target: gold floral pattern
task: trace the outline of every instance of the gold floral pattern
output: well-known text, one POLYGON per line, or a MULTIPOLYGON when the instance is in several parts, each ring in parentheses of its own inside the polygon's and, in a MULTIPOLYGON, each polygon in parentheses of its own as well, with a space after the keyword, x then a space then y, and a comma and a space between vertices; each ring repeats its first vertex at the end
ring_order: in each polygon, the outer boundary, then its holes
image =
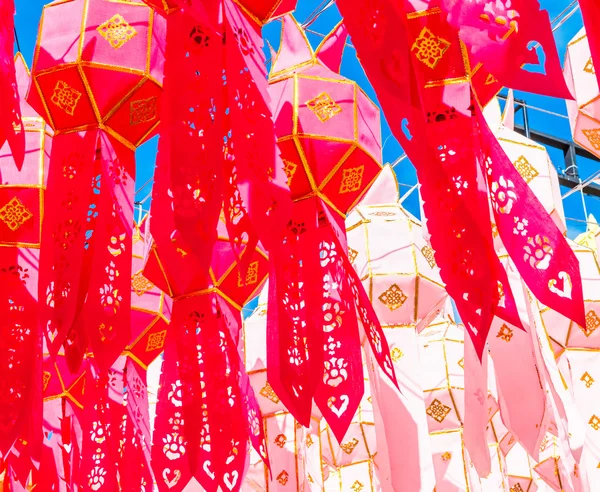
POLYGON ((426 245, 421 248, 421 252, 427 261, 431 268, 434 268, 436 265, 433 249, 428 245, 426 245))
POLYGON ((407 301, 407 297, 401 289, 397 284, 392 284, 388 289, 381 294, 378 298, 382 303, 392 311, 396 310, 403 305, 407 301))
POLYGON ((46 390, 51 379, 52 375, 50 372, 46 371, 44 371, 43 374, 43 391, 47 391, 46 390))
POLYGON ((595 74, 595 69, 593 61, 591 57, 590 57, 586 63, 583 69, 586 72, 591 74, 595 74))
POLYGON ((288 187, 291 186, 292 180, 296 172, 298 165, 288 160, 284 159, 283 158, 284 167, 284 171, 287 177, 287 183, 288 187))
POLYGON ((146 348, 146 352, 162 349, 164 346, 167 332, 168 331, 164 330, 162 331, 150 334, 148 338, 146 348))
POLYGON ((147 278, 143 276, 142 271, 139 271, 132 276, 132 288, 137 295, 140 296, 152 289, 155 285, 147 279, 147 278))
POLYGON ((280 401, 276 394, 269 383, 267 381, 260 391, 260 395, 272 401, 273 403, 278 404, 280 401))
POLYGON ((539 173, 529 162, 522 154, 514 163, 515 167, 523 179, 528 183, 529 183, 539 175, 539 173))
POLYGON ((359 439, 353 438, 352 440, 346 443, 340 445, 340 448, 347 454, 351 454, 359 443, 359 439))
POLYGON ((593 414, 588 423, 594 430, 600 430, 600 418, 593 414))
POLYGON ((364 486, 360 481, 356 480, 352 485, 350 488, 351 488, 352 492, 360 492, 363 490, 364 486))
POLYGON ((238 272, 238 287, 249 286, 257 283, 258 279, 258 271, 259 265, 258 260, 250 264, 247 269, 244 282, 238 272))
POLYGON ((497 334, 497 338, 501 338, 503 340, 507 342, 510 342, 512 338, 513 334, 513 330, 506 325, 507 324, 502 324, 497 334))
POLYGON ((600 326, 600 319, 594 310, 590 310, 586 315, 586 327, 580 327, 584 333, 587 338, 600 326))
POLYGON ((399 347, 394 347, 391 351, 390 355, 394 363, 397 363, 404 355, 404 354, 401 349, 397 348, 399 347))
POLYGON ((108 20, 98 26, 97 30, 102 37, 115 49, 119 49, 126 43, 134 37, 137 33, 134 27, 129 24, 120 14, 116 14, 108 20))
POLYGON ((13 197, 6 205, 0 209, 0 218, 7 226, 11 231, 15 231, 21 227, 26 221, 31 219, 33 215, 17 197, 13 197))
POLYGON ((287 483, 289 479, 289 475, 284 469, 276 478, 277 480, 280 484, 285 486, 287 483))
POLYGON ((580 380, 584 382, 587 388, 590 388, 595 381, 593 377, 586 371, 581 377, 580 380))
POLYGON ((314 98, 306 102, 306 106, 313 112, 322 123, 326 122, 337 115, 342 112, 342 108, 324 91, 314 98))
POLYGON ((135 125, 152 121, 157 119, 157 98, 154 96, 149 98, 136 100, 130 103, 130 125, 135 125))
POLYGON ((434 419, 439 423, 442 423, 451 410, 451 408, 445 405, 438 399, 434 399, 431 403, 426 410, 427 415, 434 419))
POLYGON ((450 46, 450 42, 442 38, 437 36, 425 26, 421 31, 419 35, 415 40, 411 50, 417 58, 420 61, 433 70, 438 64, 450 46))
POLYGON ((342 178, 339 190, 340 194, 348 193, 358 191, 361 187, 364 170, 364 165, 356 167, 342 170, 342 178))
POLYGON ((73 88, 63 81, 59 80, 55 86, 51 100, 53 104, 54 104, 71 116, 72 116, 82 95, 79 91, 73 88))
POLYGON ((581 131, 588 140, 591 146, 596 150, 600 150, 600 129, 597 128, 593 129, 585 129, 581 131))

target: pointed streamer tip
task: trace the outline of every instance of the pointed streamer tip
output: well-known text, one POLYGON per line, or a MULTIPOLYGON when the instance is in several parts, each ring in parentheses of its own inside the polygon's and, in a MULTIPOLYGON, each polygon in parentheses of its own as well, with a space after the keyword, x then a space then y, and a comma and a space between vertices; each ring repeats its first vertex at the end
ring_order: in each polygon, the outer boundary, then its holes
POLYGON ((331 70, 337 73, 340 72, 343 54, 346 43, 348 37, 348 33, 344 23, 342 21, 325 37, 319 46, 316 51, 316 56, 318 60, 331 70))

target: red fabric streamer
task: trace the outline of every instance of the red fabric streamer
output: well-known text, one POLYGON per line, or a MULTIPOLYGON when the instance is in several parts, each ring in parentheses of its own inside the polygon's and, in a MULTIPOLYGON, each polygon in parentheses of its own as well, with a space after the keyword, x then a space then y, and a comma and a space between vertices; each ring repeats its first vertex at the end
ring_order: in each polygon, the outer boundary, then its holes
POLYGON ((540 7, 538 0, 479 0, 472 2, 462 2, 454 0, 442 0, 439 5, 448 15, 447 20, 455 28, 468 49, 473 73, 481 71, 487 75, 477 87, 481 87, 480 104, 485 105, 497 92, 502 86, 560 98, 573 99, 565 83, 548 13, 540 7), (497 91, 492 94, 485 90, 491 85, 497 91))
POLYGON ((20 90, 17 86, 14 58, 14 15, 15 9, 13 0, 5 0, 0 5, 0 136, 0 147, 8 140, 17 169, 21 169, 25 156, 25 134, 21 114, 20 98, 24 97, 25 93, 19 94, 20 90))
MULTIPOLYGON (((596 21, 600 18, 600 1, 596 0, 580 0, 579 3, 589 44, 594 67, 600 67, 600 36, 594 23, 596 21)), ((599 88, 600 86, 600 74, 598 69, 594 70, 598 83, 599 88)))
MULTIPOLYGON (((362 57, 363 66, 374 86, 393 132, 417 168, 432 242, 441 274, 481 356, 492 316, 496 314, 513 323, 518 322, 515 304, 504 272, 494 252, 491 238, 486 186, 487 170, 478 170, 477 162, 483 149, 498 145, 489 128, 479 140, 479 131, 483 131, 471 115, 473 106, 467 68, 462 63, 458 34, 446 21, 444 12, 434 8, 426 15, 402 14, 402 8, 383 1, 375 1, 364 7, 366 11, 356 12, 343 2, 338 3, 360 55, 369 49, 369 57, 362 57), (427 39, 438 46, 438 50, 428 48, 427 39), (371 32, 374 26, 382 27, 380 35, 371 32), (504 293, 504 299, 498 299, 498 290, 504 293)), ((553 244, 548 248, 558 248, 567 265, 563 274, 538 271, 539 279, 524 270, 524 278, 536 285, 538 294, 555 308, 581 323, 577 287, 580 283, 578 272, 572 269, 571 254, 562 247, 558 228, 544 220, 547 214, 539 212, 539 203, 519 176, 519 182, 523 184, 524 215, 530 223, 544 223, 550 232, 544 235, 553 244), (570 288, 569 278, 573 286, 573 301, 560 296, 570 288)), ((501 190, 504 202, 510 195, 489 181, 492 202, 501 190)), ((513 225, 500 231, 502 239, 510 243, 513 225)), ((511 252, 522 265, 525 251, 518 251, 515 246, 511 252)), ((537 244, 534 236, 529 255, 546 246, 537 244)), ((494 164, 503 169, 500 159, 497 155, 494 164)))
POLYGON ((371 101, 351 82, 338 74, 347 33, 343 25, 338 25, 324 40, 315 55, 301 28, 292 16, 285 16, 281 47, 272 64, 270 80, 277 135, 294 204, 291 221, 286 226, 284 240, 270 250, 271 267, 269 289, 268 336, 268 379, 275 392, 298 421, 309 427, 313 399, 341 443, 362 396, 360 337, 356 316, 357 312, 379 363, 386 374, 397 384, 383 333, 364 289, 348 260, 343 217, 368 188, 381 168, 381 145, 378 111, 371 101))

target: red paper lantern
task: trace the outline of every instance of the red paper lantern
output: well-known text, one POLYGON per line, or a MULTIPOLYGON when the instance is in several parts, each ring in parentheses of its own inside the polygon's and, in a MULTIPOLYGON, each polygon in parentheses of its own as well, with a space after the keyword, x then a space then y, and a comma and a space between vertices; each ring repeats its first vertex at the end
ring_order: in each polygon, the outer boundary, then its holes
POLYGON ((158 126, 164 56, 165 21, 145 4, 104 0, 68 0, 49 4, 43 11, 32 71, 33 84, 28 100, 56 131, 48 187, 47 206, 54 211, 45 222, 40 272, 40 292, 44 299, 41 316, 50 351, 55 354, 66 340, 66 356, 72 369, 76 370, 89 344, 98 363, 104 370, 108 369, 130 339, 130 308, 131 247, 135 169, 134 149, 152 134, 158 126))
POLYGON ((241 310, 244 304, 255 295, 264 282, 268 271, 268 259, 260 246, 253 252, 245 243, 241 245, 240 262, 228 236, 225 221, 220 219, 208 277, 202 274, 195 251, 178 237, 171 238, 164 232, 172 230, 160 208, 153 219, 161 222, 148 249, 147 260, 143 273, 146 278, 173 297, 173 315, 167 334, 157 408, 152 459, 159 490, 183 490, 194 476, 206 490, 215 490, 219 483, 223 489, 241 490, 248 439, 265 460, 266 452, 260 410, 237 350, 241 325, 241 310), (248 265, 243 271, 239 264, 248 265))
POLYGON ((395 380, 387 343, 367 295, 347 256, 344 215, 360 198, 374 180, 381 169, 381 143, 379 113, 377 108, 354 82, 340 76, 339 71, 347 34, 341 23, 325 38, 315 56, 302 29, 290 15, 283 20, 282 44, 271 68, 270 87, 277 138, 294 205, 284 239, 277 247, 270 249, 271 270, 268 296, 278 301, 270 304, 268 330, 268 379, 276 394, 300 423, 309 427, 313 399, 341 443, 363 393, 360 335, 356 311, 379 363, 388 376, 395 380))

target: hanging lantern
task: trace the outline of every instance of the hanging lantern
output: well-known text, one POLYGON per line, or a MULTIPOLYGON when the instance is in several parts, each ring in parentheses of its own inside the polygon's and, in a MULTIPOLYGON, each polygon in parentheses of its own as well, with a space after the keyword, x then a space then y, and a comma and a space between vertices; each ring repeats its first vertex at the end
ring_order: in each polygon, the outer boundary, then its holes
POLYGON ((75 371, 88 344, 104 371, 112 364, 130 338, 130 306, 131 248, 135 170, 134 150, 157 130, 161 93, 164 44, 164 20, 145 5, 104 0, 71 0, 51 3, 44 8, 32 68, 33 85, 28 99, 55 131, 46 206, 55 212, 47 217, 44 229, 39 289, 43 299, 42 322, 50 351, 56 354, 61 344, 66 343, 66 356, 75 371))
POLYGON ((458 483, 461 489, 473 488, 478 479, 476 472, 469 464, 469 455, 466 449, 463 453, 464 445, 462 432, 465 415, 465 381, 464 368, 465 360, 464 335, 462 327, 447 321, 440 323, 433 323, 422 331, 419 338, 421 345, 420 358, 422 389, 425 396, 425 406, 436 480, 436 490, 445 490, 444 484, 458 483))
POLYGON ((381 142, 378 109, 356 85, 338 74, 347 33, 341 24, 328 35, 315 56, 301 28, 290 15, 283 19, 282 45, 273 62, 269 79, 276 133, 294 205, 283 243, 271 249, 270 297, 278 301, 270 306, 268 328, 269 381, 278 396, 299 422, 309 426, 313 399, 340 442, 361 400, 363 391, 359 333, 355 312, 356 308, 378 362, 395 382, 387 344, 367 296, 347 257, 344 218, 347 211, 359 200, 381 169, 381 142), (322 348, 330 342, 330 349, 322 348))
POLYGON ((564 74, 568 85, 573 93, 575 100, 566 99, 566 103, 574 142, 578 144, 596 156, 600 156, 600 112, 600 103, 598 99, 600 92, 596 75, 596 69, 591 54, 587 36, 583 27, 567 46, 567 51, 564 69, 564 74))
MULTIPOLYGON (((347 218, 346 223, 350 256, 355 269, 363 282, 379 319, 385 327, 419 325, 426 326, 441 310, 448 296, 436 266, 433 249, 424 241, 419 221, 398 204, 399 194, 393 170, 387 165, 368 194, 347 218), (383 196, 379 184, 386 180, 394 190, 391 196, 383 196)), ((392 334, 390 329, 388 340, 392 334)))
POLYGON ((250 252, 243 243, 242 254, 251 257, 245 272, 239 265, 227 234, 225 223, 221 219, 208 278, 201 275, 194 251, 179 238, 172 240, 163 234, 171 227, 161 221, 149 249, 143 274, 150 281, 173 298, 172 320, 166 335, 165 351, 159 390, 152 456, 159 490, 183 490, 194 476, 206 490, 216 490, 217 482, 232 490, 240 490, 247 452, 246 443, 250 440, 262 459, 267 459, 260 411, 237 351, 241 326, 241 309, 248 300, 253 297, 264 282, 268 268, 268 260, 261 248, 250 252))
POLYGON ((44 197, 47 183, 49 159, 52 141, 52 131, 24 99, 30 80, 28 70, 21 55, 15 57, 16 77, 21 104, 20 111, 24 128, 25 156, 19 169, 11 146, 6 142, 0 149, 0 275, 0 370, 2 374, 0 385, 0 455, 6 456, 18 437, 30 441, 29 432, 36 431, 28 425, 36 421, 37 405, 42 391, 41 382, 37 376, 41 357, 40 332, 38 328, 38 274, 42 221, 44 217, 44 197))

